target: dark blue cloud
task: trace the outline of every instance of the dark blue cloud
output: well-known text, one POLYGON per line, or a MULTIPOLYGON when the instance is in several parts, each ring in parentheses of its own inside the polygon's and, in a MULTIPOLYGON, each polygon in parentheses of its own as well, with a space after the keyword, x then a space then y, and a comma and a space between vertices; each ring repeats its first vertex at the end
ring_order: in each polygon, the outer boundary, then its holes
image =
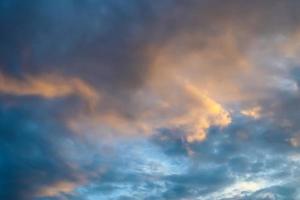
MULTIPOLYGON (((0 171, 1 177, 0 186, 0 198, 9 200, 16 199, 33 199, 37 192, 42 188, 60 181, 66 181, 75 182, 79 180, 79 172, 71 167, 72 163, 68 162, 61 151, 67 140, 77 140, 68 137, 69 131, 58 121, 59 115, 59 111, 50 109, 50 104, 34 98, 30 98, 16 99, 12 97, 10 98, 1 98, 0 115, 0 127, 1 131, 0 144, 0 171)), ((63 102, 54 102, 50 103, 58 106, 63 102)))

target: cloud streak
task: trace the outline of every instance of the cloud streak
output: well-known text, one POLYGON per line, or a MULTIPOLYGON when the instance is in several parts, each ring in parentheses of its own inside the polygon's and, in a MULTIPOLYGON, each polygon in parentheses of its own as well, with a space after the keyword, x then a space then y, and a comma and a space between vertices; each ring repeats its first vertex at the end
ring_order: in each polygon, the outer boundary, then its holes
POLYGON ((68 78, 56 75, 54 75, 26 76, 19 79, 2 74, 0 74, 0 92, 6 94, 10 95, 25 96, 29 95, 34 96, 38 96, 48 99, 54 98, 65 97, 71 95, 77 95, 89 104, 89 106, 94 107, 96 106, 99 100, 99 94, 93 88, 83 81, 78 78, 68 78))

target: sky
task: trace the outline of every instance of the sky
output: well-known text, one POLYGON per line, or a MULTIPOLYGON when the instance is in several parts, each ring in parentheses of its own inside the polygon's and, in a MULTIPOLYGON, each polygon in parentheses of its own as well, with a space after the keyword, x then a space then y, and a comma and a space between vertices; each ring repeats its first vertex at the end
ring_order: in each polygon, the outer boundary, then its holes
POLYGON ((0 200, 300 200, 300 41, 300 1, 291 0, 65 0, 0 0, 0 200))

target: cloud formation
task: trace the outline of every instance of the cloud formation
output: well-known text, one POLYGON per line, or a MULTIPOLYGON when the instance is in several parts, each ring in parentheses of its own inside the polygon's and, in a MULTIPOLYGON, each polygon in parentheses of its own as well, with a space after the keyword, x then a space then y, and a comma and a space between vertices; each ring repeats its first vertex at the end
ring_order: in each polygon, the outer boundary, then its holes
POLYGON ((4 75, 5 74, 0 74, 0 92, 6 94, 10 95, 25 96, 27 95, 38 96, 45 98, 55 98, 64 97, 70 95, 77 95, 83 99, 92 107, 96 106, 99 100, 99 94, 90 86, 78 78, 74 78, 62 77, 55 75, 44 75, 35 77, 33 76, 26 76, 21 78, 23 79, 18 79, 4 75))
POLYGON ((300 3, 293 0, 256 0, 244 2, 233 0, 224 1, 214 0, 181 0, 152 1, 148 0, 58 1, 30 0, 26 1, 12 0, 0 0, 0 199, 11 200, 83 200, 154 199, 245 200, 279 199, 294 200, 300 199, 299 183, 300 169, 299 108, 300 59, 299 32, 300 17, 299 13, 300 3))

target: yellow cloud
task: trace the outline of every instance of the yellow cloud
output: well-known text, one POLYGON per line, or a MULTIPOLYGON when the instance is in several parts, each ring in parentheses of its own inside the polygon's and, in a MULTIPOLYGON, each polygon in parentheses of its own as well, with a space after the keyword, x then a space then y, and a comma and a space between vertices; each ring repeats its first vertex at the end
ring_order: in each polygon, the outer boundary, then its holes
POLYGON ((196 112, 195 116, 190 119, 192 120, 196 120, 192 123, 194 124, 194 128, 193 132, 189 133, 187 137, 188 142, 201 141, 205 139, 206 137, 206 130, 211 126, 218 126, 222 127, 226 126, 231 123, 231 118, 229 112, 225 110, 222 106, 207 96, 202 93, 198 88, 190 83, 186 82, 184 86, 187 92, 199 102, 199 106, 203 108, 199 109, 195 108, 192 109, 196 112))

